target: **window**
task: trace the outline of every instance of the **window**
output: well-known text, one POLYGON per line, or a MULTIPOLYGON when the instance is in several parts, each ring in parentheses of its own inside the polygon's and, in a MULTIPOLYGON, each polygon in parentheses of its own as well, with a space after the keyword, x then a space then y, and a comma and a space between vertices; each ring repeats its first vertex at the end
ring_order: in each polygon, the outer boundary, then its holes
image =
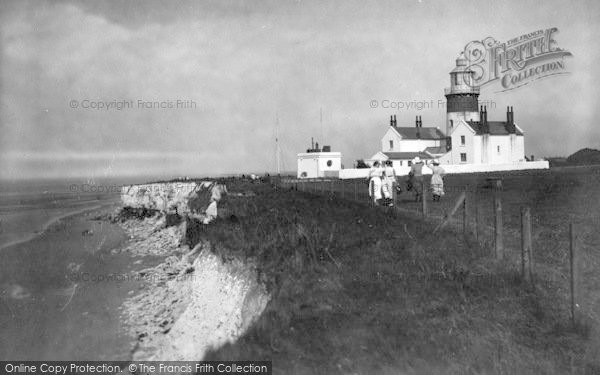
POLYGON ((389 140, 389 146, 390 150, 393 150, 393 140, 389 140))
POLYGON ((500 147, 498 144, 497 149, 497 153, 500 154, 501 150, 500 151, 500 147))
POLYGON ((412 166, 412 161, 408 161, 408 165, 409 167, 412 166))
POLYGON ((327 164, 328 167, 331 167, 332 165, 332 160, 328 160, 326 164, 327 164))
POLYGON ((403 163, 400 159, 399 164, 399 166, 402 166, 403 163))
POLYGON ((450 120, 450 128, 453 128, 453 120, 450 120))
POLYGON ((461 145, 464 146, 466 142, 465 136, 463 134, 461 137, 461 145))
POLYGON ((460 154, 461 162, 466 162, 467 160, 467 155, 466 153, 462 153, 460 154))

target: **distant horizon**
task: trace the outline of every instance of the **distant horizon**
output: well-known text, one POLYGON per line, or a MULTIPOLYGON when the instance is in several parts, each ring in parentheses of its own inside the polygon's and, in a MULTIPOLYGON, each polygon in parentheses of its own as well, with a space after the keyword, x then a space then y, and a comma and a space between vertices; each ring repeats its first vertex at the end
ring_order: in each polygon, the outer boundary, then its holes
MULTIPOLYGON (((210 175, 206 174, 188 175, 175 176, 171 175, 127 175, 105 176, 97 176, 93 177, 85 176, 70 176, 60 177, 56 176, 36 177, 32 176, 28 177, 20 177, 12 178, 0 177, 0 181, 5 182, 22 182, 29 181, 33 182, 72 181, 99 180, 99 181, 112 180, 125 180, 129 179, 142 180, 168 180, 190 178, 188 179, 211 178, 239 177, 243 175, 249 176, 253 174, 260 176, 264 176, 267 174, 274 176, 278 174, 276 171, 268 172, 270 171, 256 172, 249 171, 251 172, 231 173, 222 173, 210 175)), ((297 174, 296 170, 290 170, 286 171, 281 171, 280 174, 283 175, 297 174)))
MULTIPOLYGON (((489 73, 480 89, 479 102, 487 105, 490 121, 505 121, 507 105, 513 107, 515 123, 525 132, 525 155, 572 154, 584 146, 600 149, 600 136, 594 120, 600 116, 600 73, 595 64, 600 58, 595 36, 600 34, 600 2, 589 0, 567 3, 557 0, 458 1, 329 0, 244 1, 140 0, 125 1, 31 0, 25 1, 0 1, 0 179, 150 175, 228 175, 245 173, 240 169, 274 173, 279 158, 283 170, 295 169, 297 154, 310 147, 311 138, 342 154, 342 164, 348 167, 381 151, 381 139, 393 114, 399 126, 414 126, 415 116, 421 116, 424 127, 446 128, 445 92, 458 57, 470 45, 491 38, 505 48, 535 32, 553 30, 541 45, 561 49, 555 50, 561 70, 546 78, 522 82, 523 76, 532 75, 531 68, 510 76, 514 89, 503 91, 503 77, 489 73)), ((496 73, 512 72, 506 58, 496 73)))

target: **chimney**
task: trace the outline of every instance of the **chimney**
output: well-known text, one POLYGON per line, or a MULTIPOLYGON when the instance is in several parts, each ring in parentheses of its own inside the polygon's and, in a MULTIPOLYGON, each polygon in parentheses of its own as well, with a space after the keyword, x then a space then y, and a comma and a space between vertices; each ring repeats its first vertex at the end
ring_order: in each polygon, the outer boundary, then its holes
POLYGON ((415 125, 416 123, 416 128, 420 127, 419 126, 419 116, 416 116, 416 121, 415 125))
POLYGON ((516 128, 514 122, 514 114, 512 106, 508 108, 507 117, 509 118, 507 119, 508 125, 507 123, 509 133, 513 134, 516 133, 516 128))
POLYGON ((393 115, 393 126, 396 127, 397 125, 396 115, 393 115))
POLYGON ((314 139, 315 138, 311 137, 311 150, 314 149, 314 139))
POLYGON ((488 123, 487 114, 487 106, 484 106, 484 116, 486 127, 488 123))
POLYGON ((488 119, 487 106, 484 106, 484 116, 485 120, 486 132, 489 133, 490 131, 489 122, 488 124, 488 119))
POLYGON ((483 105, 480 106, 479 117, 479 128, 481 132, 484 132, 484 120, 483 109, 483 105))
POLYGON ((420 129, 421 123, 420 116, 417 116, 416 125, 416 135, 417 139, 420 139, 421 135, 420 134, 420 129))
POLYGON ((317 143, 316 141, 315 146, 316 152, 320 152, 319 147, 318 141, 317 143))
POLYGON ((420 115, 419 118, 419 128, 422 128, 422 119, 420 115))
POLYGON ((482 117, 482 132, 486 134, 488 134, 490 131, 488 122, 487 117, 487 107, 485 106, 483 106, 482 117))
POLYGON ((516 127, 514 121, 514 111, 512 106, 510 107, 511 111, 511 125, 513 133, 516 133, 516 127))
POLYGON ((392 126, 393 128, 394 124, 393 116, 390 116, 390 126, 392 126))

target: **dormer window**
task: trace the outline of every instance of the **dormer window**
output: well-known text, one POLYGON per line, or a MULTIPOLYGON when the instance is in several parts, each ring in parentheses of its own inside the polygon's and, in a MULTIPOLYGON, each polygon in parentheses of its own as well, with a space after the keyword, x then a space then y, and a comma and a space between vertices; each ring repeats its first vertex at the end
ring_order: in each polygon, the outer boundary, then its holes
POLYGON ((393 150, 394 144, 393 145, 393 140, 389 140, 389 149, 392 150, 393 150))

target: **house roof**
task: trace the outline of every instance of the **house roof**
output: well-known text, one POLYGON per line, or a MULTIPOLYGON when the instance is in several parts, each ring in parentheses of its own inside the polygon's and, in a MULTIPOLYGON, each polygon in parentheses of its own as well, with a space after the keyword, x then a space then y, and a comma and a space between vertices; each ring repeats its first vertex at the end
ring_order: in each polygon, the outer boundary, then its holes
POLYGON ((423 127, 419 128, 413 127, 393 127, 402 137, 404 139, 420 139, 433 140, 444 139, 445 137, 444 133, 440 129, 433 127, 423 127), (417 137, 417 128, 419 131, 421 137, 417 137))
POLYGON ((423 151, 429 154, 434 155, 444 154, 448 152, 445 146, 439 146, 435 147, 428 147, 423 151))
MULTIPOLYGON (((489 135, 509 135, 510 133, 508 129, 508 123, 503 121, 488 121, 489 129, 489 135)), ((481 122, 477 122, 473 121, 474 122, 466 122, 468 126, 469 126, 475 131, 478 136, 484 134, 483 129, 481 122)), ((524 135, 517 126, 514 134, 519 135, 524 135)))
POLYGON ((384 152, 383 154, 387 156, 389 160, 411 160, 418 156, 422 159, 433 159, 433 158, 430 154, 423 152, 384 152))

